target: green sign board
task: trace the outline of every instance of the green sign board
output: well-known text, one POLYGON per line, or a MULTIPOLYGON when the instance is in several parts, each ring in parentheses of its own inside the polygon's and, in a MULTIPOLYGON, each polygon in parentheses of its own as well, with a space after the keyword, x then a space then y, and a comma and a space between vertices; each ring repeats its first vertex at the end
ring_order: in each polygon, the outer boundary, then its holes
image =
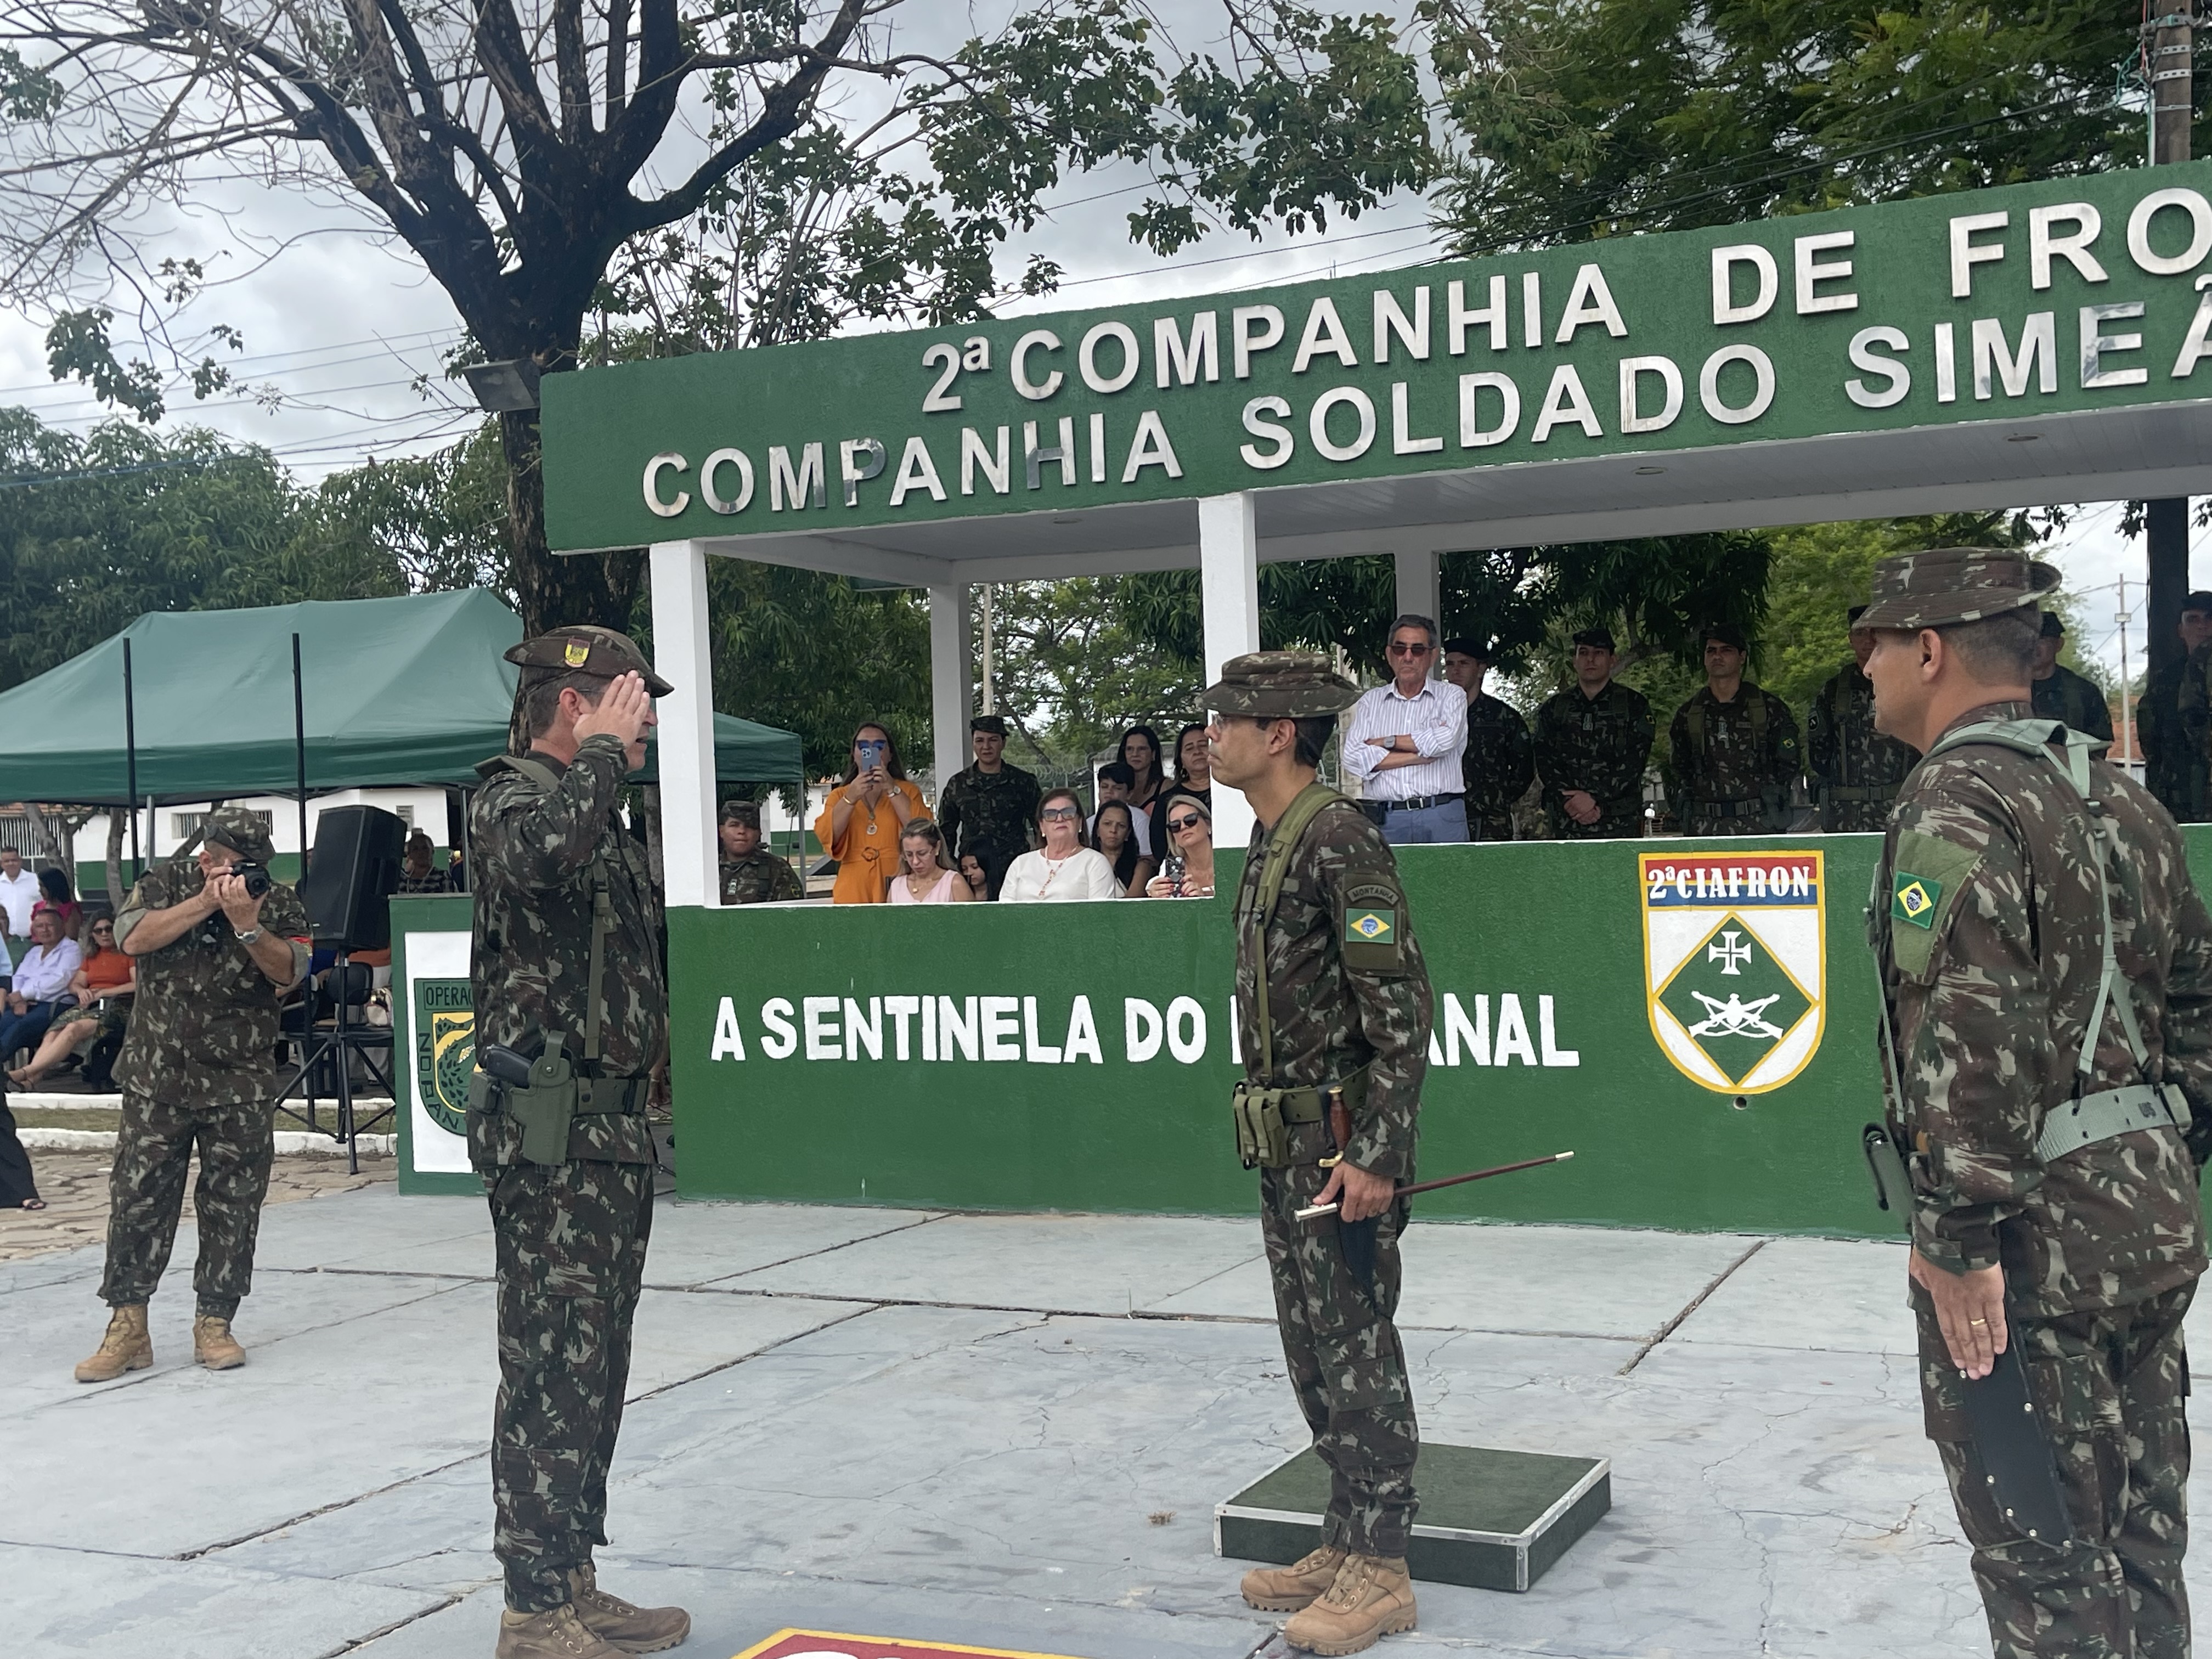
POLYGON ((594 368, 547 378, 543 386, 547 519, 554 546, 574 550, 704 537, 835 532, 841 528, 1179 499, 1262 488, 2069 413, 2200 399, 2212 386, 2212 299, 2197 283, 2212 249, 2212 164, 2188 162, 1699 231, 1645 236, 1271 289, 594 368))

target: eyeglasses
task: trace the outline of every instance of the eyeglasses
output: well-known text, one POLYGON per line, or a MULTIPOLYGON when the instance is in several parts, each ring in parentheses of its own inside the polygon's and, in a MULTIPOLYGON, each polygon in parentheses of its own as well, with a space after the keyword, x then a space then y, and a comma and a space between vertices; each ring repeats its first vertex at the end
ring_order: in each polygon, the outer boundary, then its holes
POLYGON ((1390 654, 1418 657, 1428 655, 1434 649, 1430 644, 1412 642, 1394 641, 1386 647, 1390 654))
POLYGON ((1195 827, 1201 820, 1195 815, 1168 819, 1167 826, 1171 832, 1180 833, 1195 827))
POLYGON ((1046 820, 1079 819, 1083 815, 1079 808, 1064 806, 1046 808, 1040 814, 1041 818, 1046 820))

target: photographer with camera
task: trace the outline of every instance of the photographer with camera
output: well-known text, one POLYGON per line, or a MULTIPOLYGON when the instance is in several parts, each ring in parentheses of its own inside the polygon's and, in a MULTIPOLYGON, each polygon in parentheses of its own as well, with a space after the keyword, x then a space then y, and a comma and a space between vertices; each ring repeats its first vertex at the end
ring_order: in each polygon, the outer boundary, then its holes
POLYGON ((933 817, 918 787, 908 781, 887 729, 868 721, 856 730, 848 769, 832 788, 813 829, 822 848, 840 865, 831 897, 833 904, 887 903, 890 880, 900 870, 899 843, 908 823, 933 817))
POLYGON ((257 816, 225 805, 209 813, 196 864, 173 859, 145 872, 115 920, 117 944, 136 961, 137 986, 132 1024, 113 1070, 123 1090, 102 1297, 113 1311, 100 1349, 75 1370, 78 1382, 104 1382, 153 1363, 147 1305, 168 1261, 195 1146, 201 1163, 195 1195, 199 1241, 194 1342, 196 1360, 211 1371, 236 1368, 246 1357, 229 1329, 240 1302, 250 1291, 254 1243, 272 1159, 274 1061, 282 993, 305 975, 309 957, 307 915, 295 890, 268 875, 273 845, 257 816))

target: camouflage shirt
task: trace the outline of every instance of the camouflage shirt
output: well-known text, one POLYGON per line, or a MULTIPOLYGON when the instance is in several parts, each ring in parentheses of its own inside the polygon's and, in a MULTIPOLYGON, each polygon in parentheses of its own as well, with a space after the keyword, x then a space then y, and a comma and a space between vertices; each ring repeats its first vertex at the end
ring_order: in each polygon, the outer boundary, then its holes
MULTIPOLYGON (((2195 1166, 2180 1135, 2169 1129, 2143 1130, 2093 1143, 2045 1165, 2033 1152, 2046 1115, 2075 1094, 2077 1058, 2100 981, 2103 921, 2092 819, 2072 788, 2045 760, 1978 744, 1921 763, 1906 784, 1892 817, 1868 915, 1892 1031, 1901 1098, 1892 1098, 1892 1125, 1913 1150, 1913 1242, 1925 1258, 1955 1273, 2003 1261, 2021 1312, 2030 1318, 2133 1303, 2192 1279, 2205 1265, 2195 1166)), ((2150 1050, 2150 1075, 2180 1083, 2200 1115, 2212 1103, 2212 919, 2191 883, 2178 830, 2144 790, 2099 761, 2091 781, 2114 820, 2120 848, 2112 902, 2116 950, 2150 1050)), ((2107 1013, 2085 1095, 2138 1080, 2120 1020, 2107 1013)), ((1975 709, 1958 723, 2029 718, 2029 706, 2012 702, 1975 709)))
POLYGON ((1776 833, 1786 827, 1792 795, 1802 769, 1797 725, 1786 703, 1747 679, 1732 702, 1722 702, 1708 684, 1686 701, 1669 724, 1669 761, 1664 777, 1670 812, 1686 833, 1702 836, 1776 833))
POLYGON ((1510 810, 1526 792, 1534 776, 1534 750, 1528 725, 1516 708, 1486 693, 1468 704, 1467 743, 1462 759, 1468 817, 1481 841, 1511 839, 1510 810))
POLYGON ((2212 816, 2212 750, 2208 750, 2208 737, 2212 737, 2212 643, 2207 643, 2180 661, 2153 672, 2137 704, 2137 738, 2146 759, 2148 787, 2181 822, 2203 822, 2212 816))
POLYGON ((1255 940, 1267 832, 1255 826, 1236 901, 1237 951, 1236 980, 1240 1048, 1247 1079, 1283 1087, 1312 1087, 1338 1082, 1366 1066, 1370 1085, 1346 1155, 1358 1169, 1403 1181, 1413 1170, 1419 1096, 1426 1066, 1432 1007, 1431 990, 1389 846, 1358 806, 1346 802, 1325 806, 1309 825, 1291 856, 1264 945, 1274 1066, 1273 1078, 1261 1079, 1255 976, 1262 966, 1255 940), (1370 940, 1352 925, 1367 915, 1378 919, 1382 930, 1370 940))
MULTIPOLYGON (((667 1042, 667 998, 659 947, 661 907, 641 849, 614 817, 627 767, 623 746, 611 734, 587 737, 568 767, 539 751, 528 758, 557 775, 556 787, 546 793, 532 779, 497 762, 486 762, 471 817, 473 903, 472 991, 477 1042, 532 1049, 532 1039, 556 1030, 565 1036, 564 1052, 583 1066, 595 871, 603 871, 615 922, 603 945, 599 1075, 643 1076, 665 1057, 667 1042)), ((651 1163, 653 1152, 645 1118, 634 1113, 579 1115, 574 1121, 568 1152, 571 1158, 651 1163)), ((519 1162, 522 1131, 510 1117, 471 1113, 471 1157, 480 1169, 519 1162)))
POLYGON ((1594 699, 1572 684, 1545 702, 1536 713, 1534 736, 1534 766, 1544 786, 1545 808, 1553 835, 1564 837, 1634 836, 1643 834, 1643 780, 1656 728, 1646 697, 1616 681, 1610 681, 1594 699), (1601 813, 1596 823, 1581 826, 1567 817, 1560 796, 1567 790, 1584 790, 1594 797, 1601 813))
POLYGON ((997 774, 988 774, 974 764, 955 775, 941 791, 938 817, 949 854, 956 864, 962 854, 994 853, 1011 856, 1029 849, 1042 792, 1035 775, 1004 763, 997 774))
POLYGON ((803 884, 789 860, 759 848, 742 860, 724 856, 720 864, 720 902, 726 906, 800 899, 805 896, 803 884))
POLYGON ((2058 665, 2049 678, 2032 684, 2033 714, 2063 720, 2071 728, 2112 742, 2115 735, 2105 695, 2091 682, 2072 670, 2058 665))
MULTIPOLYGON (((197 1109, 267 1100, 272 1091, 283 988, 272 983, 237 938, 230 919, 219 909, 179 938, 135 959, 137 988, 130 1030, 112 1071, 125 1091, 167 1107, 197 1109)), ((206 882, 195 860, 182 858, 149 869, 130 892, 117 919, 118 943, 124 943, 145 914, 170 908, 200 895, 206 882)), ((292 887, 276 882, 263 899, 259 924, 263 931, 294 940, 296 972, 306 973, 310 925, 305 908, 292 887)))
POLYGON ((1909 746, 1875 730, 1872 684, 1854 661, 1846 664, 1820 689, 1808 709, 1806 727, 1806 770, 1820 804, 1823 831, 1881 831, 1897 792, 1918 757, 1909 746))

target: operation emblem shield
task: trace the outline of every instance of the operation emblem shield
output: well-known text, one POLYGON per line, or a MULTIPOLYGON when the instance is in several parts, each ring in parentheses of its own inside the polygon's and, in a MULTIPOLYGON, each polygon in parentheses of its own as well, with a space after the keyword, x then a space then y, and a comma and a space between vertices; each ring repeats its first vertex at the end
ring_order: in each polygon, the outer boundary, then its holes
POLYGON ((1799 1075, 1818 1050, 1825 1020, 1825 872, 1822 852, 1757 850, 1721 853, 1645 854, 1639 856, 1648 1013, 1655 1040, 1677 1071, 1714 1092, 1749 1095, 1772 1091, 1799 1075))
POLYGON ((423 1109, 435 1124, 453 1133, 465 1136, 471 1073, 474 1065, 474 1015, 471 987, 468 980, 423 979, 415 981, 414 1026, 417 1081, 423 1109))

